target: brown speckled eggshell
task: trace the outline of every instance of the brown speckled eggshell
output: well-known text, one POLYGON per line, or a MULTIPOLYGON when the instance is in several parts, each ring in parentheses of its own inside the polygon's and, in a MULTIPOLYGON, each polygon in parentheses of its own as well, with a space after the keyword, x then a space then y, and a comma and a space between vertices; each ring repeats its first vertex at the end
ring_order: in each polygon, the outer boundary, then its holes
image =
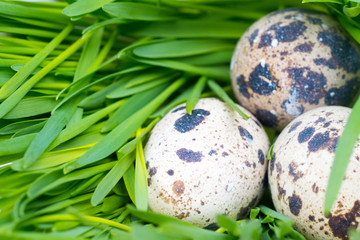
POLYGON ((290 217, 295 220, 295 228, 303 234, 308 239, 320 240, 325 239, 331 240, 336 239, 348 239, 348 227, 359 228, 358 224, 360 220, 360 140, 357 141, 354 151, 347 169, 345 178, 336 201, 329 217, 325 217, 323 212, 325 195, 331 168, 334 158, 336 145, 351 111, 350 108, 338 106, 326 106, 309 111, 295 119, 284 129, 275 142, 273 149, 272 158, 269 164, 269 183, 272 197, 276 210, 290 217))
POLYGON ((272 13, 255 22, 243 35, 239 41, 234 52, 231 65, 231 75, 234 92, 241 105, 250 110, 264 124, 279 130, 286 126, 292 119, 304 112, 317 107, 327 105, 348 105, 358 90, 360 60, 359 55, 359 47, 355 42, 342 28, 337 21, 325 14, 309 10, 293 8, 272 13))
POLYGON ((191 115, 186 113, 185 104, 180 105, 172 110, 160 120, 151 133, 144 152, 148 170, 149 207, 152 211, 176 217, 201 227, 205 227, 214 223, 216 214, 225 214, 235 219, 245 217, 249 212, 259 201, 265 185, 265 174, 267 166, 266 154, 269 146, 269 141, 265 132, 259 122, 247 110, 240 108, 252 117, 246 120, 220 100, 213 98, 205 98, 199 100, 191 115))

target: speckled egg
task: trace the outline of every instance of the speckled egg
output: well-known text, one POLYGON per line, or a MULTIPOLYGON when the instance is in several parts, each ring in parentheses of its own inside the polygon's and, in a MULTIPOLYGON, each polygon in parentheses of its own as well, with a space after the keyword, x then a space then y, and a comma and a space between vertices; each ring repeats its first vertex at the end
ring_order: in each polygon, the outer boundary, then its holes
POLYGON ((303 234, 308 239, 320 240, 325 239, 331 240, 336 239, 349 239, 348 232, 349 228, 359 228, 360 216, 360 138, 357 142, 338 196, 329 216, 325 217, 323 212, 325 195, 331 168, 334 159, 336 146, 351 111, 350 108, 338 106, 327 106, 311 110, 296 118, 281 132, 274 145, 268 173, 271 193, 276 210, 290 217, 295 220, 295 228, 303 234))
POLYGON ((308 110, 327 105, 348 105, 356 93, 359 86, 360 67, 359 48, 357 44, 342 28, 337 21, 325 14, 305 9, 292 8, 272 13, 255 22, 243 35, 239 41, 234 52, 231 64, 231 75, 234 92, 241 105, 250 110, 263 124, 280 130, 284 127, 293 119, 308 110))
POLYGON ((252 118, 246 120, 220 100, 213 98, 200 99, 190 115, 185 111, 185 104, 179 106, 172 110, 159 121, 152 131, 144 151, 148 172, 149 207, 152 211, 176 217, 201 227, 212 225, 215 221, 216 214, 224 214, 232 218, 243 218, 249 213, 250 209, 256 205, 260 198, 266 184, 265 174, 267 166, 266 154, 269 146, 269 140, 260 123, 246 110, 239 107, 252 118))

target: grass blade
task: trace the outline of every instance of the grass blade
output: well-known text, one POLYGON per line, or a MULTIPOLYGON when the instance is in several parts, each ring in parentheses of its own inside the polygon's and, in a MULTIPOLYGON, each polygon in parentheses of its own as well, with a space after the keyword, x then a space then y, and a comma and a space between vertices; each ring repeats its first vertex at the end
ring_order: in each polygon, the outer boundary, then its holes
MULTIPOLYGON (((135 201, 137 209, 145 211, 148 209, 148 189, 147 176, 147 172, 144 155, 142 141, 139 141, 136 145, 136 149, 135 170, 135 201)), ((139 130, 138 132, 137 136, 138 134, 139 136, 139 130)))
POLYGON ((14 137, 16 137, 29 134, 34 133, 35 133, 39 132, 44 125, 45 125, 46 121, 44 121, 39 123, 38 123, 31 126, 25 128, 16 132, 13 136, 14 137))
POLYGON ((107 132, 113 129, 124 121, 129 117, 135 112, 136 112, 146 105, 146 103, 147 103, 156 97, 164 88, 161 86, 154 88, 137 94, 132 96, 128 100, 123 106, 116 110, 113 114, 106 122, 104 126, 101 131, 102 132, 107 132))
POLYGON ((243 33, 250 25, 250 23, 245 23, 238 21, 208 20, 178 20, 180 21, 158 22, 153 22, 149 24, 145 27, 141 25, 142 27, 134 31, 134 34, 142 36, 158 37, 173 38, 212 38, 216 39, 220 38, 233 39, 239 39, 243 33))
POLYGON ((160 119, 159 117, 155 119, 141 132, 141 134, 134 139, 127 143, 118 150, 117 154, 118 158, 121 158, 126 155, 133 151, 136 147, 137 143, 143 139, 151 130, 160 119))
MULTIPOLYGON (((70 120, 77 107, 77 105, 81 100, 79 97, 72 102, 69 102, 61 108, 54 112, 47 122, 44 127, 36 137, 29 147, 25 153, 24 158, 22 162, 24 169, 32 165, 44 152, 58 135, 63 128, 70 120)), ((74 77, 74 81, 76 81, 84 75, 85 75, 94 62, 99 49, 103 32, 101 28, 92 34, 89 34, 78 40, 77 42, 86 42, 82 52, 74 77)), ((84 83, 85 84, 91 79, 91 74, 84 83)), ((77 90, 77 88, 70 89, 70 93, 77 90)))
POLYGON ((200 39, 195 40, 191 39, 190 40, 186 40, 176 40, 165 42, 146 45, 138 47, 133 50, 134 54, 140 57, 151 58, 171 58, 184 57, 202 54, 219 51, 227 49, 234 49, 234 44, 230 42, 218 40, 200 39), (181 51, 178 50, 181 49, 181 51))
POLYGON ((63 14, 68 15, 66 16, 73 17, 83 15, 94 11, 100 8, 105 4, 112 2, 114 0, 79 0, 75 2, 63 9, 63 14))
POLYGON ((186 109, 187 113, 191 115, 192 111, 193 107, 194 108, 200 97, 201 93, 203 90, 206 84, 207 80, 207 78, 203 76, 198 80, 191 93, 187 100, 186 105, 186 109))
POLYGON ((77 105, 69 104, 60 109, 54 114, 50 117, 45 125, 35 138, 31 143, 24 155, 24 157, 21 162, 22 168, 25 169, 29 168, 44 152, 68 122, 72 116, 67 113, 71 112, 75 112, 76 106, 77 105))
POLYGON ((91 198, 91 203, 93 206, 97 206, 109 193, 114 186, 115 186, 125 173, 130 166, 135 161, 134 156, 133 154, 129 154, 118 160, 114 166, 107 174, 102 180, 96 188, 91 198))
POLYGON ((114 89, 123 84, 125 84, 121 81, 117 81, 115 82, 110 84, 103 89, 99 91, 94 92, 93 94, 89 95, 83 99, 82 100, 79 104, 80 107, 87 108, 91 108, 101 106, 103 105, 106 99, 106 95, 113 91, 114 89))
POLYGON ((68 48, 64 52, 58 56, 36 74, 27 81, 12 94, 7 98, 0 104, 0 118, 3 118, 5 114, 6 114, 24 97, 31 88, 47 74, 51 71, 80 48, 90 35, 88 35, 81 38, 68 48))
POLYGON ((35 138, 36 134, 34 133, 26 135, 25 135, 14 138, 11 138, 7 140, 2 141, 0 144, 0 156, 4 156, 18 153, 22 153, 25 152, 25 151, 30 144, 33 139, 35 138))
POLYGON ((27 193, 30 199, 35 199, 35 198, 52 189, 65 183, 68 183, 72 181, 84 179, 98 174, 111 169, 115 164, 115 162, 109 162, 103 164, 88 168, 83 169, 76 171, 70 174, 64 175, 61 170, 57 170, 47 175, 46 177, 40 178, 32 184, 27 193))
POLYGON ((171 80, 180 75, 180 74, 176 72, 174 73, 157 79, 143 84, 128 88, 124 86, 120 86, 107 95, 106 97, 110 99, 117 98, 121 98, 141 93, 145 91, 159 87, 165 88, 171 80))
MULTIPOLYGON (((62 164, 67 163, 78 158, 86 152, 92 145, 86 145, 88 146, 76 147, 75 147, 71 149, 67 149, 56 151, 44 153, 35 163, 26 169, 26 171, 31 171, 56 167, 62 164)), ((22 165, 23 159, 18 159, 20 160, 13 161, 12 168, 17 171, 23 171, 22 165)))
POLYGON ((119 2, 107 4, 103 6, 104 11, 111 15, 119 18, 135 20, 150 21, 160 21, 173 20, 178 18, 177 13, 174 9, 159 6, 155 6, 150 4, 130 2, 119 2))
POLYGON ((61 14, 57 14, 53 12, 50 12, 33 8, 27 7, 22 6, 14 3, 6 2, 2 1, 1 3, 0 1, 0 13, 5 15, 18 17, 25 18, 33 18, 43 20, 48 22, 50 21, 60 23, 69 23, 69 19, 63 15, 61 14))
MULTIPOLYGON (((83 78, 81 78, 64 89, 58 94, 58 97, 66 90, 72 87, 76 87, 79 89, 75 91, 74 91, 64 98, 53 110, 54 111, 58 108, 60 107, 71 99, 80 94, 91 87, 104 81, 116 77, 129 73, 134 72, 148 68, 147 66, 134 66, 136 67, 131 67, 127 69, 122 70, 118 72, 113 73, 99 79, 89 84, 85 84, 85 86, 81 86, 79 85, 84 84, 83 78)), ((89 75, 84 75, 87 76, 89 75)))
POLYGON ((60 133, 49 147, 48 150, 50 150, 54 148, 60 144, 78 135, 100 120, 113 111, 118 108, 126 102, 126 100, 121 100, 92 114, 84 118, 78 122, 66 128, 61 132, 60 133))
POLYGON ((245 119, 249 119, 249 116, 248 116, 239 109, 234 102, 226 93, 215 81, 211 80, 209 80, 208 83, 209 87, 225 102, 237 112, 245 119))
POLYGON ((38 123, 42 122, 47 119, 43 118, 45 119, 39 119, 27 120, 11 123, 0 129, 0 135, 14 134, 15 133, 20 130, 38 123))
POLYGON ((182 78, 176 81, 165 90, 157 97, 147 105, 119 125, 106 136, 103 140, 98 143, 82 156, 75 161, 65 166, 64 171, 66 173, 74 170, 81 167, 100 160, 108 156, 114 152, 122 146, 131 136, 144 122, 150 114, 154 111, 175 91, 183 84, 185 83, 185 79, 182 78))
POLYGON ((126 189, 131 200, 134 204, 136 203, 135 200, 135 170, 134 165, 130 165, 130 166, 126 172, 123 176, 123 178, 125 185, 126 189))
POLYGON ((4 119, 19 119, 27 117, 35 116, 46 113, 49 113, 56 105, 57 104, 54 97, 51 97, 44 96, 40 97, 31 97, 22 99, 19 103, 6 114, 3 118, 4 119))
POLYGON ((221 80, 228 82, 229 80, 229 67, 227 66, 199 66, 188 64, 184 62, 177 61, 166 59, 157 59, 155 60, 142 58, 134 56, 132 56, 136 61, 150 65, 163 67, 172 69, 179 70, 196 74, 203 75, 221 80))
POLYGON ((66 37, 71 31, 73 29, 72 25, 69 25, 63 29, 63 31, 41 50, 29 61, 6 83, 4 85, 0 90, 0 101, 6 98, 12 94, 26 79, 40 64, 66 37))
POLYGON ((128 205, 128 209, 129 209, 132 215, 138 218, 157 225, 163 225, 163 224, 171 222, 178 225, 184 225, 189 227, 196 228, 195 226, 189 223, 176 218, 160 214, 148 211, 144 211, 137 209, 130 205, 128 205))
POLYGON ((125 85, 124 87, 127 88, 129 88, 149 82, 173 73, 173 71, 168 69, 162 69, 164 68, 155 69, 151 68, 149 69, 142 72, 142 73, 135 76, 130 79, 129 80, 125 85))
POLYGON ((203 66, 210 65, 230 65, 230 62, 233 52, 232 50, 225 50, 223 51, 214 52, 200 55, 199 55, 181 58, 178 58, 179 61, 182 62, 193 65, 203 66))
POLYGON ((341 186, 341 184, 345 176, 346 170, 356 142, 360 133, 360 99, 359 97, 354 106, 346 124, 343 132, 339 140, 336 148, 334 162, 333 162, 329 178, 328 185, 325 196, 324 211, 326 217, 329 213, 336 199, 341 186))
MULTIPOLYGON (((79 98, 73 102, 69 102, 65 105, 55 111, 49 119, 43 129, 39 133, 30 145, 26 152, 22 161, 22 165, 24 169, 32 165, 44 152, 58 135, 63 128, 70 120, 77 107, 77 105, 81 99, 79 98)), ((86 43, 81 55, 77 69, 75 73, 74 80, 75 81, 87 73, 88 70, 92 65, 95 59, 93 57, 98 51, 100 45, 102 34, 102 28, 93 34, 89 34, 78 40, 77 43, 82 43, 86 41, 86 43)), ((78 89, 74 88, 69 91, 75 91, 78 89)), ((91 76, 89 76, 88 81, 89 81, 91 76)), ((78 49, 81 45, 77 46, 78 49)))
POLYGON ((86 34, 95 30, 101 27, 105 27, 106 25, 117 24, 125 23, 128 22, 124 20, 119 18, 111 18, 106 20, 90 25, 90 26, 83 30, 83 34, 86 34))

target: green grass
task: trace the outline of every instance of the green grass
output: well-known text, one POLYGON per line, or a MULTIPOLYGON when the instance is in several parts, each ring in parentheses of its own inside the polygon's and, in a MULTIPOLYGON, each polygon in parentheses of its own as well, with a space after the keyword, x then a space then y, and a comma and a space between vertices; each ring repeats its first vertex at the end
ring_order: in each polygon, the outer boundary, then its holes
MULTIPOLYGON (((229 69, 232 52, 238 39, 254 21, 272 11, 295 6, 306 6, 333 14, 356 41, 360 42, 359 1, 331 0, 276 0, 272 1, 226 0, 140 0, 131 1, 93 0, 80 0, 70 4, 63 2, 52 3, 8 1, 0 0, 0 34, 0 68, 0 239, 213 239, 305 239, 293 227, 293 221, 274 210, 270 199, 265 197, 262 205, 252 209, 247 219, 237 221, 224 216, 217 216, 217 228, 213 230, 199 228, 178 219, 148 211, 146 164, 143 154, 143 147, 152 129, 162 116, 180 103, 186 103, 186 109, 190 114, 200 97, 218 97, 241 114, 244 118, 248 118, 235 104, 231 89, 229 69)), ((326 195, 325 212, 329 212, 338 193, 352 150, 360 132, 360 104, 358 99, 355 105, 338 145, 326 195)), ((359 233, 352 232, 352 239, 359 239, 359 233)))

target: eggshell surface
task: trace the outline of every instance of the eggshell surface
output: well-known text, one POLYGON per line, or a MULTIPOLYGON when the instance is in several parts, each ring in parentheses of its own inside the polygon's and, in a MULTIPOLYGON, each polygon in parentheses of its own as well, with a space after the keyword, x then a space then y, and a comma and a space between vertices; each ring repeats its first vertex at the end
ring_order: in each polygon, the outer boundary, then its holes
POLYGON ((267 166, 266 154, 269 146, 269 141, 265 132, 259 122, 247 110, 240 108, 246 113, 252 117, 246 120, 220 100, 213 98, 200 99, 190 115, 185 111, 185 103, 175 108, 162 118, 154 128, 146 145, 144 152, 148 170, 149 207, 152 211, 176 217, 201 227, 205 227, 214 223, 216 214, 224 214, 233 218, 243 218, 249 213, 250 209, 256 205, 260 198, 266 184, 265 174, 267 166))
POLYGON ((241 105, 248 109, 265 125, 281 130, 294 118, 307 111, 324 105, 347 105, 351 102, 359 87, 360 65, 359 46, 342 28, 336 20, 326 14, 299 8, 291 8, 269 14, 255 22, 243 35, 239 41, 234 52, 231 64, 231 75, 234 92, 241 105))
POLYGON ((308 239, 349 239, 348 231, 351 227, 359 229, 360 211, 360 140, 357 141, 347 169, 346 175, 337 198, 329 216, 325 217, 323 213, 325 194, 337 144, 351 111, 350 107, 328 106, 312 110, 305 113, 294 120, 284 129, 277 139, 274 145, 268 171, 271 194, 276 210, 290 217, 295 220, 295 228, 299 231, 308 239))

